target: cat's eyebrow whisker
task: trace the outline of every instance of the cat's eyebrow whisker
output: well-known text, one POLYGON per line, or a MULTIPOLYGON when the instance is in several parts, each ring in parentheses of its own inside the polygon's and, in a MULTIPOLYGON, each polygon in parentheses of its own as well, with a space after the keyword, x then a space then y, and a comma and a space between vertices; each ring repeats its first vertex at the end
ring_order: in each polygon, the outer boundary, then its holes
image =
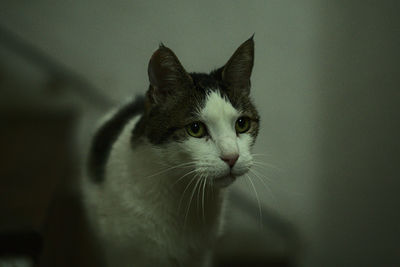
POLYGON ((257 200, 259 212, 260 221, 260 225, 262 228, 262 213, 260 201, 258 194, 255 188, 254 184, 248 174, 246 174, 247 179, 248 179, 251 184, 253 190, 255 194, 257 200))

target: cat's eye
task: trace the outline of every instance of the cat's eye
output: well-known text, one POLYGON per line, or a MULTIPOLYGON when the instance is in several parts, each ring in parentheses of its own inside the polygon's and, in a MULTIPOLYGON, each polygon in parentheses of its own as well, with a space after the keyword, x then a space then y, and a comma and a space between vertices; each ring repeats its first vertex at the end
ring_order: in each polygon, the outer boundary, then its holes
POLYGON ((243 133, 247 132, 250 128, 251 123, 250 122, 250 118, 246 117, 239 117, 236 122, 235 124, 235 128, 237 133, 243 133))
POLYGON ((194 137, 199 138, 204 137, 207 133, 205 125, 201 122, 194 122, 186 126, 186 130, 188 134, 194 137))

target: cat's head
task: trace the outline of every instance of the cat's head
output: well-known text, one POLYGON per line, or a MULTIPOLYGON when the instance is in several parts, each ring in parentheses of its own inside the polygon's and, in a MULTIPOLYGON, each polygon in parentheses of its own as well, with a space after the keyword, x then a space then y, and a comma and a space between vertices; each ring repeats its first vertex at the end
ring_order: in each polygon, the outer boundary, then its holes
POLYGON ((239 47, 225 65, 209 74, 199 73, 187 73, 172 50, 162 45, 155 52, 149 62, 148 71, 150 86, 146 96, 145 126, 143 133, 152 145, 157 148, 163 159, 168 165, 184 168, 200 178, 206 177, 208 181, 217 186, 225 186, 231 183, 237 177, 246 173, 252 164, 251 150, 257 136, 259 127, 259 116, 249 96, 250 92, 250 78, 254 60, 254 41, 250 38, 239 47))

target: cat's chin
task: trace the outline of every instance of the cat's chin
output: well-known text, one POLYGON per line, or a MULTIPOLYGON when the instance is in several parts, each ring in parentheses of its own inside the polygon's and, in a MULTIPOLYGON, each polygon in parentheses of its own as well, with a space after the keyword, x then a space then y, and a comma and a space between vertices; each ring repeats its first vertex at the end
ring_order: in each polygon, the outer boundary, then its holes
POLYGON ((236 176, 232 174, 228 174, 228 175, 216 178, 213 181, 213 185, 216 187, 223 188, 228 186, 233 183, 236 179, 236 176))

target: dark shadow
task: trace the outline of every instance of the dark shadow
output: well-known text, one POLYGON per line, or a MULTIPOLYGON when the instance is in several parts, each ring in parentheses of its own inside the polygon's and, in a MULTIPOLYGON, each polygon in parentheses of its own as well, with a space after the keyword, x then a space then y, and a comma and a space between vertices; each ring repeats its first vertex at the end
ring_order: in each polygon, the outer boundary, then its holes
MULTIPOLYGON (((295 266, 299 252, 300 246, 300 240, 297 232, 293 226, 278 215, 271 211, 265 207, 261 206, 262 219, 261 224, 258 207, 256 203, 244 195, 234 190, 229 196, 229 205, 232 209, 249 218, 258 225, 250 231, 243 229, 233 229, 228 227, 216 247, 215 266, 271 266, 282 267, 295 266), (280 244, 272 244, 272 247, 278 247, 271 250, 271 244, 267 245, 264 239, 269 237, 276 241, 280 244)), ((230 224, 231 218, 227 217, 227 224, 230 224)))

